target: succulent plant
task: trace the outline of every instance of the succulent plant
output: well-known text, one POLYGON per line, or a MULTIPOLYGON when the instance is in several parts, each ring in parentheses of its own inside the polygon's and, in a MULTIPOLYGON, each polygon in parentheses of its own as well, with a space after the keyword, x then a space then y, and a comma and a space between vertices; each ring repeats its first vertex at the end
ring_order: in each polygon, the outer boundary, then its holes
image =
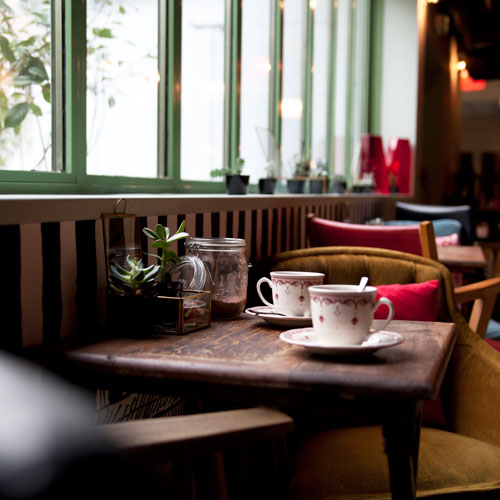
POLYGON ((210 171, 211 177, 223 177, 226 175, 241 175, 245 162, 245 160, 241 157, 237 157, 234 161, 234 163, 230 166, 219 169, 214 169, 210 171))
POLYGON ((184 220, 174 234, 170 236, 170 232, 169 228, 161 224, 157 224, 154 231, 148 228, 143 229, 144 234, 153 240, 152 247, 162 250, 160 255, 150 254, 146 254, 152 257, 156 258, 160 261, 159 272, 157 281, 162 283, 171 281, 170 276, 167 271, 167 265, 170 263, 176 263, 180 262, 180 258, 175 251, 168 249, 174 241, 176 241, 188 237, 188 233, 184 231, 186 226, 186 221, 184 220))
POLYGON ((160 270, 160 266, 156 265, 145 267, 141 259, 133 258, 128 254, 126 261, 130 269, 128 270, 118 264, 114 264, 110 266, 110 288, 116 292, 121 294, 132 295, 147 295, 153 293, 156 282, 155 280, 160 270))

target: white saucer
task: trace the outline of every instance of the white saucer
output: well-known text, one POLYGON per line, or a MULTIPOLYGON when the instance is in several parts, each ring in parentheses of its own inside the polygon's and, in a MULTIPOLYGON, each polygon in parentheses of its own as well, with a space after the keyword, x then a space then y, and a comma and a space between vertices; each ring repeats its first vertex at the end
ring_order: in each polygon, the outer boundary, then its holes
POLYGON ((251 315, 262 317, 267 322, 275 326, 290 328, 295 328, 312 326, 312 318, 309 316, 287 316, 274 313, 272 308, 268 306, 257 306, 245 310, 245 312, 251 315))
POLYGON ((283 332, 279 335, 281 340, 288 343, 302 346, 313 353, 333 355, 358 355, 372 353, 379 349, 394 346, 403 342, 406 338, 401 334, 383 330, 372 334, 360 345, 344 345, 330 346, 319 344, 314 329, 311 327, 307 328, 294 329, 283 332))

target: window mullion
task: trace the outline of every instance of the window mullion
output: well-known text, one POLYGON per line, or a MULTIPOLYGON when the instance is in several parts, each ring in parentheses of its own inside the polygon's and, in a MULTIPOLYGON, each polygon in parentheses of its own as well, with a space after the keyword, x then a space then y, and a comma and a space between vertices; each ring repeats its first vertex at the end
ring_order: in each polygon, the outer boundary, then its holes
POLYGON ((232 0, 231 7, 231 41, 230 78, 230 85, 229 89, 230 99, 230 122, 229 137, 225 138, 230 141, 230 161, 233 162, 240 154, 240 108, 241 98, 240 94, 241 84, 241 47, 242 25, 242 3, 238 0, 232 0))
POLYGON ((270 53, 271 69, 269 77, 269 119, 268 124, 269 130, 273 133, 277 149, 281 152, 281 119, 280 106, 282 95, 282 64, 283 42, 283 0, 271 0, 270 53))
POLYGON ((312 76, 313 54, 314 30, 313 31, 314 21, 314 10, 310 7, 310 3, 306 0, 305 5, 305 20, 304 27, 305 31, 304 35, 305 39, 303 61, 303 104, 302 132, 301 135, 301 157, 307 160, 311 160, 311 151, 312 133, 311 129, 312 123, 312 76))
POLYGON ((363 49, 361 54, 362 60, 360 80, 362 82, 361 97, 361 131, 360 129, 361 134, 368 132, 369 124, 370 83, 371 79, 367 77, 370 75, 371 25, 371 2, 362 2, 362 20, 361 27, 363 36, 362 47, 363 49))
POLYGON ((240 98, 239 93, 241 74, 238 63, 241 59, 241 8, 238 0, 226 0, 225 5, 224 60, 224 85, 225 89, 224 98, 224 120, 223 143, 223 166, 230 166, 234 164, 234 160, 239 154, 239 112, 240 98))
POLYGON ((367 81, 369 81, 368 102, 366 106, 368 115, 367 120, 369 133, 379 135, 381 132, 381 91, 382 69, 382 54, 383 32, 384 0, 373 0, 373 2, 368 2, 369 8, 369 33, 367 39, 369 42, 369 55, 367 81))
POLYGON ((335 90, 336 68, 336 47, 337 25, 337 16, 338 2, 331 0, 330 5, 330 24, 329 63, 328 86, 328 98, 327 107, 328 111, 327 122, 327 157, 329 172, 332 175, 335 171, 334 165, 335 143, 335 90))
POLYGON ((159 16, 161 25, 166 32, 161 30, 160 35, 159 57, 160 61, 160 105, 159 128, 160 132, 158 145, 160 157, 159 166, 159 176, 162 177, 166 175, 175 180, 179 180, 181 176, 180 158, 181 140, 181 57, 182 35, 181 31, 182 23, 182 0, 173 0, 166 3, 168 11, 166 14, 163 0, 159 2, 159 16), (161 161, 166 158, 166 165, 161 161))
POLYGON ((351 163, 353 158, 352 143, 352 131, 353 109, 353 83, 354 79, 355 51, 356 42, 355 37, 355 17, 356 1, 351 0, 350 4, 348 24, 349 24, 348 47, 347 83, 346 89, 346 110, 345 133, 345 168, 346 178, 350 178, 351 172, 351 163))
POLYGON ((53 0, 51 4, 52 48, 52 62, 51 66, 52 70, 51 100, 52 104, 52 170, 56 172, 63 172, 65 168, 64 159, 65 144, 64 139, 65 126, 64 119, 64 62, 63 58, 64 50, 64 4, 63 0, 53 0))
POLYGON ((65 45, 66 54, 65 61, 65 74, 66 92, 65 96, 66 118, 66 171, 76 175, 77 180, 83 179, 86 174, 86 54, 87 50, 86 37, 86 0, 80 2, 70 1, 64 2, 65 8, 65 24, 66 28, 65 45))
POLYGON ((169 173, 167 169, 167 123, 168 119, 167 114, 167 103, 168 97, 167 93, 168 65, 167 61, 168 53, 168 44, 167 40, 168 32, 168 23, 169 17, 166 3, 158 0, 158 73, 159 77, 158 88, 158 95, 157 99, 158 103, 157 116, 157 173, 158 177, 167 177, 169 173))

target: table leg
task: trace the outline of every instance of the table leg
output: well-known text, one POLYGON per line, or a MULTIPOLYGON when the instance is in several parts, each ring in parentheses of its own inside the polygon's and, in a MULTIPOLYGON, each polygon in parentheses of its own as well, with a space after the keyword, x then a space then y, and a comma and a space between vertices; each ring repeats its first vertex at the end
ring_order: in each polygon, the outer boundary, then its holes
POLYGON ((420 435, 421 421, 421 403, 412 405, 390 422, 384 424, 383 431, 385 450, 388 459, 390 478, 392 497, 393 500, 408 499, 416 499, 416 483, 420 435))

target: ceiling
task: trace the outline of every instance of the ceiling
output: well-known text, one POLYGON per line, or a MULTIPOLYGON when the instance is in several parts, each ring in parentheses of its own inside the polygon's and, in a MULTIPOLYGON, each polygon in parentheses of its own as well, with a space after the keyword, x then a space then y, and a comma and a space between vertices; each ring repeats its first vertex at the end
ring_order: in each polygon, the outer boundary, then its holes
POLYGON ((466 61, 470 76, 475 79, 500 79, 500 0, 441 0, 438 4, 439 10, 449 16, 451 32, 457 39, 460 54, 466 61))

